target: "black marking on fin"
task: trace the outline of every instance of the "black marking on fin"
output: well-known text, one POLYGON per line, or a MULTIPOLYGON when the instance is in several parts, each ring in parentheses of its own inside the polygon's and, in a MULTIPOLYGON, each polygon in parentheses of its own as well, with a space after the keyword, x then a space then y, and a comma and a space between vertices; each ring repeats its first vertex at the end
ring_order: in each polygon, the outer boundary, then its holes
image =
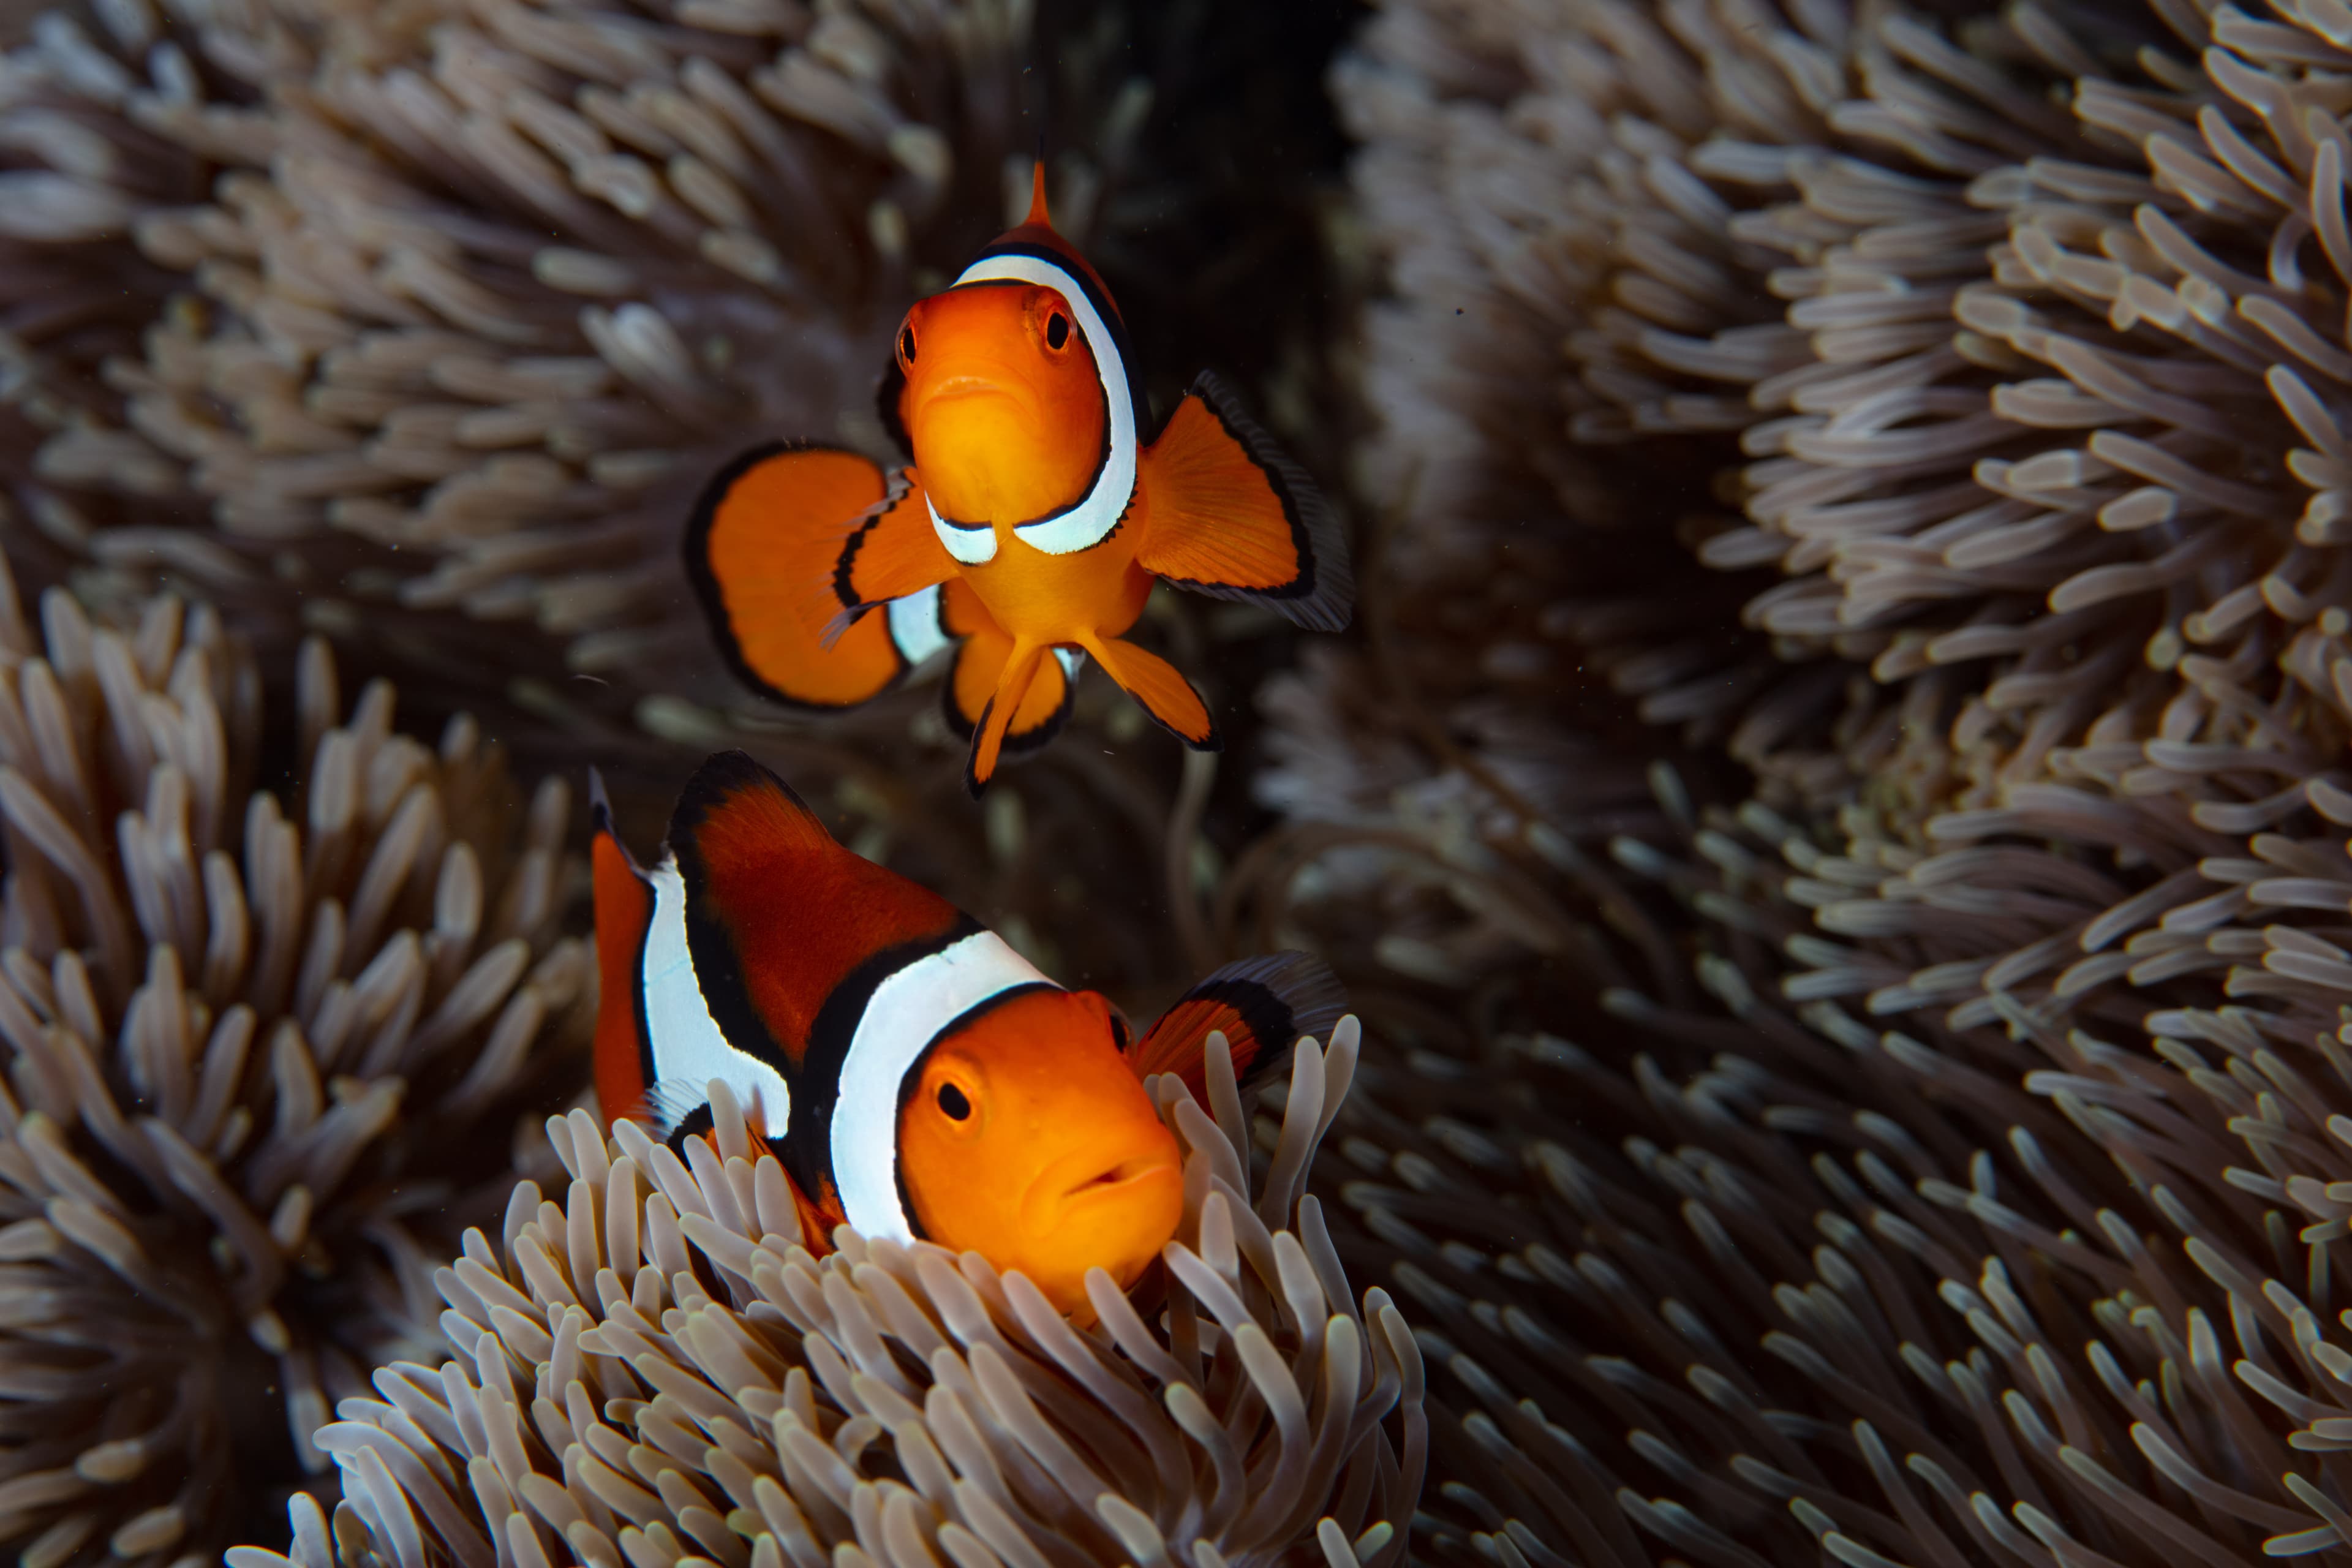
POLYGON ((714 1125, 714 1115, 707 1100, 678 1121, 669 1131, 664 1141, 667 1147, 683 1157, 683 1147, 688 1139, 712 1131, 714 1125))

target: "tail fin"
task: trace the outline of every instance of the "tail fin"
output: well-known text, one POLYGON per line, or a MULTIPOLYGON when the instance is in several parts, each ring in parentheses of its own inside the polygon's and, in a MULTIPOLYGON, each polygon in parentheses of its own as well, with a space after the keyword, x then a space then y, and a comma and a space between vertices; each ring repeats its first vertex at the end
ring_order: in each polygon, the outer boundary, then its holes
POLYGON ((739 750, 710 756, 680 794, 667 840, 683 887, 684 914, 700 1000, 730 1047, 790 1076, 799 1073, 824 1004, 848 977, 877 954, 969 925, 965 917, 932 892, 840 847, 815 814, 782 779, 739 750))
POLYGON ((1155 1073, 1176 1073, 1198 1100, 1206 1104, 1205 1056, 1208 1035, 1223 1032, 1231 1050, 1236 1078, 1244 1090, 1264 1084, 1286 1070, 1297 1039, 1307 1035, 1328 1043, 1332 1027, 1349 1009, 1345 988, 1322 961, 1304 952, 1287 952, 1225 965, 1191 988, 1129 1049, 1129 1063, 1139 1078, 1155 1073))
POLYGON ((600 991, 593 1054, 593 1074, 599 1102, 607 1123, 639 1114, 655 1077, 641 1004, 643 954, 653 903, 650 885, 614 828, 609 801, 600 773, 590 769, 593 902, 600 991))
MULTIPOLYGON (((770 699, 803 709, 831 710, 857 705, 891 688, 920 658, 890 616, 866 613, 845 622, 848 574, 861 554, 877 562, 885 552, 875 543, 877 533, 908 534, 879 528, 889 488, 882 468, 856 453, 802 444, 771 444, 743 454, 713 477, 695 510, 684 543, 687 570, 722 656, 738 678, 770 699)), ((862 566, 858 603, 880 603, 922 588, 926 562, 901 568, 888 584, 880 583, 869 562, 862 566)))

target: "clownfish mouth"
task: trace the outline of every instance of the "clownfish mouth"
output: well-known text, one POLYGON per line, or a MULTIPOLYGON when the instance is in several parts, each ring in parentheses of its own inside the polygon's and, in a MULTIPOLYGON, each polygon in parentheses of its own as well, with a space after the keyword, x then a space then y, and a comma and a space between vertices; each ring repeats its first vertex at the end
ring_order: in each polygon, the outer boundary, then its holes
POLYGON ((1181 1183, 1179 1165, 1164 1152, 1149 1152, 1106 1162, 1100 1155, 1066 1160, 1040 1174, 1023 1206, 1026 1224, 1040 1233, 1052 1230, 1063 1221, 1073 1207, 1128 1199, 1159 1182, 1181 1183))
POLYGON ((1062 1195, 1066 1202, 1118 1191, 1162 1171, 1174 1172, 1176 1168, 1164 1155, 1151 1154, 1120 1161, 1071 1185, 1062 1195))
POLYGON ((967 374, 946 375, 919 386, 916 400, 918 408, 928 409, 943 404, 969 402, 984 399, 1001 399, 1033 417, 1035 413, 1035 399, 1017 377, 967 374))
POLYGON ((942 378, 924 389, 925 401, 983 395, 1004 395, 1006 390, 997 380, 985 376, 964 374, 942 378))

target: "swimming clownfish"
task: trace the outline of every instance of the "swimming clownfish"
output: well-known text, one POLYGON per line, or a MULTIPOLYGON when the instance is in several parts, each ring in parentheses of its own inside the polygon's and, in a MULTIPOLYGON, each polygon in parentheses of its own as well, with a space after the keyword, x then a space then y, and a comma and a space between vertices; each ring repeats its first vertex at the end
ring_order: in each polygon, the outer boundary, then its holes
POLYGON ((929 891, 841 847, 791 788, 742 752, 711 756, 685 786, 670 823, 666 854, 649 869, 637 865, 614 833, 600 782, 592 780, 595 920, 601 989, 593 1073, 606 1120, 634 1119, 675 1146, 711 1128, 709 1083, 722 1079, 793 1184, 804 1232, 820 1250, 843 1222, 869 1238, 925 1239, 1024 1273, 1064 1312, 1087 1312, 1086 1272, 1100 1266, 1124 1289, 1135 1281, 1173 1234, 1183 1203, 1178 1147, 1142 1087, 1146 1073, 1178 1072, 1205 1105, 1203 1055, 1210 1032, 1223 1030, 1245 1085, 1280 1070, 1300 1033, 1326 1037, 1345 1006, 1338 983, 1318 961, 1294 952, 1228 966, 1192 989, 1139 1040, 1104 996, 1057 986, 990 931, 929 891))
POLYGON ((917 302, 904 318, 878 399, 884 425, 914 460, 894 477, 856 453, 798 442, 766 446, 738 458, 708 484, 684 542, 688 569, 727 661, 739 678, 773 700, 807 709, 841 709, 871 700, 950 643, 958 645, 943 700, 950 728, 971 741, 965 782, 977 796, 1003 755, 1042 747, 1068 714, 1074 679, 1089 655, 1157 721, 1194 750, 1220 750, 1218 732, 1200 695, 1171 664, 1121 637, 1138 620, 1155 579, 1210 596, 1261 603, 1308 630, 1344 629, 1354 593, 1343 533, 1306 473, 1282 455, 1213 376, 1202 374, 1152 441, 1120 318, 1099 278, 1049 223, 1040 168, 1026 220, 986 248, 945 291, 917 302))

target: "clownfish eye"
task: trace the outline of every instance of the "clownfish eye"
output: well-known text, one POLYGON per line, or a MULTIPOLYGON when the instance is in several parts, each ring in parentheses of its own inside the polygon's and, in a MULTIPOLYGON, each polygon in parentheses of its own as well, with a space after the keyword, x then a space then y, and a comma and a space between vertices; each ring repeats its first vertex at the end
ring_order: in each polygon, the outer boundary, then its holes
POLYGON ((1059 351, 1066 347, 1070 336, 1070 324, 1066 316, 1059 311, 1055 311, 1049 317, 1045 329, 1045 342, 1050 350, 1059 351))
POLYGON ((961 1121, 969 1118, 972 1110, 970 1100, 961 1089, 954 1083, 943 1083, 937 1092, 938 1104, 944 1114, 953 1121, 961 1121))
POLYGON ((903 326, 898 342, 899 353, 903 361, 911 362, 916 358, 917 352, 915 336, 910 324, 903 326))

